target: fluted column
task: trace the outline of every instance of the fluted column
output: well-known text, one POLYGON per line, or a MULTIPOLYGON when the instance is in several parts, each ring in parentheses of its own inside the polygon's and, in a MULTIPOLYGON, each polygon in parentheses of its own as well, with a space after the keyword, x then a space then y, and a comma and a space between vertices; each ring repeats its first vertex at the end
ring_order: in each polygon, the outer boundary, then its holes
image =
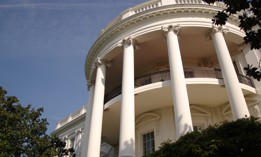
POLYGON ((218 59, 220 67, 221 68, 225 86, 227 91, 230 104, 234 120, 245 117, 249 117, 249 113, 243 93, 239 83, 238 78, 231 59, 224 37, 222 33, 225 30, 221 28, 223 27, 213 27, 211 35, 214 45, 218 59))
POLYGON ((93 104, 94 89, 94 85, 92 83, 88 83, 89 96, 88 97, 88 102, 85 106, 86 113, 84 128, 84 134, 82 139, 81 156, 82 157, 87 157, 87 147, 89 139, 89 135, 91 119, 93 104))
POLYGON ((105 84, 106 66, 104 61, 100 60, 98 60, 96 64, 97 68, 95 84, 95 87, 93 100, 92 109, 90 122, 88 139, 87 146, 87 156, 84 157, 99 157, 100 155, 101 136, 102 128, 103 111, 104 107, 104 100, 105 84))
POLYGON ((121 109, 120 130, 119 152, 119 157, 134 157, 135 155, 135 118, 134 89, 134 50, 133 41, 132 39, 128 39, 123 41, 123 64, 122 85, 122 98, 121 109))
POLYGON ((163 28, 163 30, 166 34, 167 41, 168 53, 170 69, 171 78, 171 82, 173 97, 175 122, 176 130, 176 137, 178 138, 183 135, 189 132, 193 131, 193 127, 190 109, 187 91, 184 73, 180 50, 179 46, 178 37, 177 35, 181 27, 177 26, 170 26, 166 28, 163 28))

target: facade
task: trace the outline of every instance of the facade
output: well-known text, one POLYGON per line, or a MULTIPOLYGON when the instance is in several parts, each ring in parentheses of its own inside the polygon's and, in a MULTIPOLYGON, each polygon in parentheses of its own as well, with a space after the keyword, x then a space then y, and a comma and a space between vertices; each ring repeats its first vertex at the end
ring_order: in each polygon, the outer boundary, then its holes
POLYGON ((248 64, 259 65, 260 55, 260 50, 250 50, 250 46, 243 44, 244 33, 237 27, 239 22, 236 16, 230 17, 226 25, 222 27, 213 25, 211 20, 216 13, 225 7, 223 3, 217 3, 213 5, 209 5, 199 0, 152 0, 134 7, 123 12, 104 29, 89 51, 86 59, 85 70, 89 91, 89 102, 84 108, 64 120, 59 122, 54 133, 63 139, 67 140, 68 146, 74 146, 76 150, 76 156, 87 157, 109 156, 114 157, 139 157, 152 152, 159 147, 161 143, 167 140, 176 140, 186 133, 198 129, 203 129, 210 125, 227 120, 231 120, 251 116, 260 116, 260 95, 261 83, 246 76, 243 68, 248 64))

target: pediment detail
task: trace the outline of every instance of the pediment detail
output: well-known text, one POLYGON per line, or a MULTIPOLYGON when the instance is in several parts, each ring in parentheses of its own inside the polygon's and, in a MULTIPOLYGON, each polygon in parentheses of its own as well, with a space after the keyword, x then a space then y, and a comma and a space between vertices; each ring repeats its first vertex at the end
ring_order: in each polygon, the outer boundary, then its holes
POLYGON ((137 118, 135 122, 137 128, 138 127, 142 125, 146 124, 150 122, 159 120, 160 118, 160 116, 159 115, 155 113, 149 112, 150 113, 145 113, 143 114, 138 117, 137 118))
POLYGON ((210 112, 197 105, 192 105, 190 106, 191 114, 192 115, 198 115, 205 116, 209 116, 212 114, 210 112))

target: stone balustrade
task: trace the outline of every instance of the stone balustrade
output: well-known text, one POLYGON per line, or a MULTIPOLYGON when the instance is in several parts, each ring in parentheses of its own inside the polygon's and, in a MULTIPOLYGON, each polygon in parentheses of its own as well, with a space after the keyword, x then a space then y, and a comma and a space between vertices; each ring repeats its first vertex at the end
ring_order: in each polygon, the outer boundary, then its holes
MULTIPOLYGON (((214 68, 205 68, 199 67, 197 68, 185 68, 184 70, 185 78, 211 78, 224 80, 220 69, 214 68)), ((135 88, 157 82, 165 81, 170 80, 170 71, 168 70, 163 70, 165 71, 161 71, 148 74, 135 78, 135 88)), ((120 85, 105 95, 105 103, 112 99, 113 98, 121 94, 121 85, 120 85)), ((241 74, 237 74, 237 75, 239 82, 249 86, 255 88, 255 86, 251 78, 248 77, 241 74)))
MULTIPOLYGON (((123 12, 118 16, 108 25, 101 31, 100 35, 102 34, 121 21, 131 16, 156 8, 168 5, 193 4, 209 5, 202 0, 152 0, 144 3, 128 9, 123 12)), ((223 8, 225 8, 226 7, 224 3, 216 3, 212 5, 215 6, 223 8)))
POLYGON ((82 115, 86 113, 86 110, 84 106, 82 108, 71 114, 57 123, 56 128, 56 130, 67 124, 72 121, 76 119, 82 115))

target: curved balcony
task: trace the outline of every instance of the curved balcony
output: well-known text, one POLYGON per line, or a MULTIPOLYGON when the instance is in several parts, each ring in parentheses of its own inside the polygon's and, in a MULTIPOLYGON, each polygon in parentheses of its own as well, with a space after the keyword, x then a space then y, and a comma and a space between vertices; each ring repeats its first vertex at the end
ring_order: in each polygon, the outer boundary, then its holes
MULTIPOLYGON (((208 78, 223 79, 222 74, 220 69, 214 68, 185 68, 184 70, 185 78, 208 78)), ((168 70, 163 70, 165 71, 161 71, 148 74, 135 78, 135 88, 138 87, 153 83, 163 81, 170 80, 170 71, 168 70)), ((113 98, 121 94, 121 86, 118 86, 107 94, 106 93, 104 101, 105 103, 107 102, 113 98)), ((238 74, 238 76, 239 82, 247 85, 253 87, 255 87, 253 82, 251 78, 245 76, 240 74, 238 74)))

